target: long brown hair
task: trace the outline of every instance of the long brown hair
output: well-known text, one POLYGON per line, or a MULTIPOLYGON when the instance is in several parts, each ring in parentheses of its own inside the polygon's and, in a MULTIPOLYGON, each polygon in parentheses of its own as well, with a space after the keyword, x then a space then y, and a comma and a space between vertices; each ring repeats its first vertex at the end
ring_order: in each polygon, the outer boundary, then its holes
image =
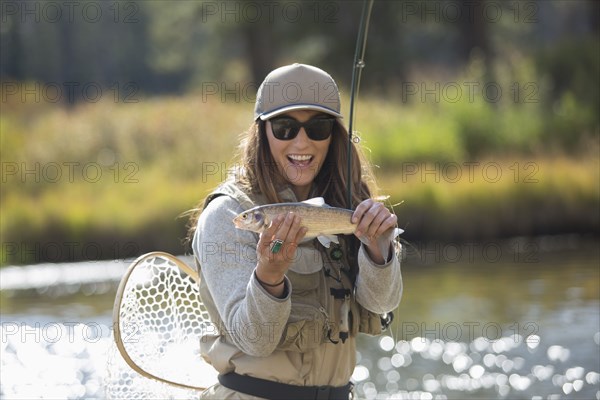
MULTIPOLYGON (((324 162, 314 180, 314 195, 323 197, 328 205, 338 207, 353 208, 363 200, 371 196, 371 189, 369 185, 374 183, 370 168, 358 151, 356 146, 352 143, 352 190, 353 196, 352 205, 348 205, 346 197, 347 185, 347 144, 348 132, 342 124, 336 120, 329 149, 324 162)), ((279 182, 283 179, 272 156, 267 139, 265 121, 258 120, 242 136, 238 159, 243 171, 237 178, 238 182, 246 189, 256 193, 261 193, 268 199, 269 203, 278 203, 282 201, 279 197, 277 187, 279 182)))
MULTIPOLYGON (((354 143, 351 144, 352 170, 352 204, 348 206, 347 197, 347 187, 348 131, 337 119, 333 129, 331 142, 325 160, 313 182, 313 194, 324 198, 325 202, 330 206, 353 209, 362 201, 372 196, 373 192, 377 190, 371 166, 354 143)), ((266 122, 259 119, 252 124, 240 137, 240 145, 233 165, 240 166, 234 173, 234 180, 247 192, 264 195, 269 203, 278 203, 282 202, 278 194, 278 187, 281 182, 285 182, 278 169, 269 147, 266 130, 266 122)), ((200 205, 190 212, 191 216, 188 226, 188 243, 192 240, 199 216, 202 211, 204 204, 204 199, 200 205)))

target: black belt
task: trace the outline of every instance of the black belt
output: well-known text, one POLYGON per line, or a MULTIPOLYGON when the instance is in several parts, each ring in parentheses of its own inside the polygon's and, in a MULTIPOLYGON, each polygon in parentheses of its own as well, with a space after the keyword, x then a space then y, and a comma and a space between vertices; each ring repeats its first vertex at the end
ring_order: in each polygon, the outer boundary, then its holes
POLYGON ((218 379, 221 384, 226 387, 233 390, 254 396, 272 400, 283 400, 287 399, 302 400, 348 400, 348 399, 354 384, 350 383, 342 387, 324 386, 300 386, 287 384, 253 377, 245 375, 240 375, 232 372, 227 374, 219 374, 218 379))

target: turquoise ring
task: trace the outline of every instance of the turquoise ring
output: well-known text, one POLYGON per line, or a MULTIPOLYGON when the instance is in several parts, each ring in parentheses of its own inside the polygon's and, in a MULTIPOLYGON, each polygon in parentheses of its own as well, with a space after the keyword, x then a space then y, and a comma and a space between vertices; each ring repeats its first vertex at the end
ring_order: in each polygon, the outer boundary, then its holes
POLYGON ((271 242, 271 253, 275 254, 279 252, 284 242, 284 241, 280 239, 276 239, 271 242))

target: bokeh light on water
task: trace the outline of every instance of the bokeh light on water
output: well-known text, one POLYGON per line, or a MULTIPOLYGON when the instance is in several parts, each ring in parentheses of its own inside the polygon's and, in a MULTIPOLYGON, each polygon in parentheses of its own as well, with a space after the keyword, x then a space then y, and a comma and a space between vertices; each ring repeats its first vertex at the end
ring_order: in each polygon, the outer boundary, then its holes
MULTIPOLYGON (((598 252, 594 249, 562 254, 549 253, 548 258, 541 256, 537 264, 489 265, 482 264, 419 266, 409 259, 403 268, 405 283, 404 297, 391 328, 379 337, 360 336, 357 358, 358 364, 352 376, 360 399, 564 399, 600 399, 600 314, 598 252)), ((1 269, 2 300, 0 357, 0 397, 4 399, 55 398, 73 398, 104 399, 111 334, 111 312, 117 281, 125 270, 126 263, 107 263, 31 266, 19 270, 1 269), (55 271, 45 281, 37 274, 45 269, 55 271)), ((181 393, 175 398, 188 398, 181 393)))
MULTIPOLYGON (((445 342, 439 339, 430 340, 424 337, 415 337, 409 341, 401 340, 395 342, 391 336, 384 336, 370 345, 379 347, 378 351, 368 348, 369 354, 379 354, 379 358, 365 358, 363 352, 359 352, 359 363, 353 375, 360 396, 369 399, 400 399, 491 398, 561 398, 581 394, 579 398, 600 398, 600 375, 597 370, 588 370, 571 360, 569 349, 556 345, 530 347, 526 338, 517 335, 496 340, 480 337, 469 343, 459 342, 445 342), (424 371, 421 376, 414 371, 424 371)), ((600 352, 600 345, 597 340, 600 333, 596 332, 583 346, 596 353, 600 352)))
POLYGON ((104 398, 103 380, 106 370, 106 356, 111 340, 104 332, 109 332, 109 325, 100 325, 80 324, 63 324, 52 322, 31 325, 18 323, 9 323, 3 320, 1 334, 2 338, 0 371, 1 385, 0 393, 4 399, 31 399, 35 398, 54 399, 104 398))

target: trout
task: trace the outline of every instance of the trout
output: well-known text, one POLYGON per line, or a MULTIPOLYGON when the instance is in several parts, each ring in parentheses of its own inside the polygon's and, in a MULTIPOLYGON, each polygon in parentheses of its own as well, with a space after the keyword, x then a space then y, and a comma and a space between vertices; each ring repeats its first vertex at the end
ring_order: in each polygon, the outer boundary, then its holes
MULTIPOLYGON (((275 217, 280 214, 292 212, 302 218, 302 225, 308 229, 303 241, 307 241, 317 238, 325 247, 329 247, 331 242, 340 243, 335 235, 344 234, 353 234, 358 226, 350 221, 354 211, 348 209, 338 208, 326 205, 322 196, 297 203, 281 203, 258 206, 239 214, 232 220, 237 228, 262 233, 275 217)), ((394 236, 382 235, 391 240, 403 230, 391 228, 390 233, 394 236)), ((368 244, 368 238, 360 238, 363 243, 368 244)))

